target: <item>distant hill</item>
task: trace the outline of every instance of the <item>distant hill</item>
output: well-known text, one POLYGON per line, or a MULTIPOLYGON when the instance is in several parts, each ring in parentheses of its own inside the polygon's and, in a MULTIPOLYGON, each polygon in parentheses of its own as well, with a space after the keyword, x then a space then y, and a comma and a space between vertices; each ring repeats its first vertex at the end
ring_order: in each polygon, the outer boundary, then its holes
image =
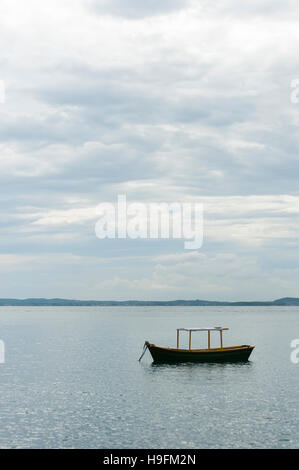
POLYGON ((299 306, 299 298, 284 297, 273 301, 249 301, 227 302, 223 301, 192 300, 155 301, 140 301, 136 300, 118 301, 105 301, 87 300, 65 299, 55 298, 51 299, 41 298, 16 299, 10 298, 4 298, 0 299, 0 306, 120 306, 118 307, 125 306, 299 306))
POLYGON ((298 298, 284 297, 286 298, 281 298, 274 301, 273 304, 278 305, 289 305, 294 306, 299 305, 299 298, 298 298))

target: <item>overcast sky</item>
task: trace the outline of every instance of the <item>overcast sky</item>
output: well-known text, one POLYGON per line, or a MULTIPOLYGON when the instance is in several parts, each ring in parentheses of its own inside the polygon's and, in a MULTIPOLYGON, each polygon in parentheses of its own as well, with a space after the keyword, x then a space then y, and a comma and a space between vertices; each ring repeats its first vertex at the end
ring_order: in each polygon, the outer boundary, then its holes
POLYGON ((287 296, 299 296, 299 104, 291 101, 291 81, 299 78, 299 9, 297 1, 259 0, 195 0, 53 0, 47 3, 36 0, 2 0, 0 8, 0 78, 5 83, 5 102, 0 105, 1 210, 0 255, 0 297, 57 297, 91 299, 167 299, 190 298, 225 300, 264 300, 287 296), (95 237, 96 206, 103 202, 115 202, 119 194, 125 194, 129 202, 200 202, 204 204, 204 241, 201 250, 185 250, 182 240, 100 240, 95 237))

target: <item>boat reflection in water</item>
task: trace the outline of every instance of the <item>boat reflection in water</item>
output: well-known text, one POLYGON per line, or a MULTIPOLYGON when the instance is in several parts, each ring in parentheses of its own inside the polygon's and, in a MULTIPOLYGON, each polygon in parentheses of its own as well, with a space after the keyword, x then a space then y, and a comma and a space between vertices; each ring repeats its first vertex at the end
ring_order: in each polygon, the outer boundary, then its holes
POLYGON ((145 342, 143 352, 139 360, 142 358, 147 348, 149 350, 155 363, 167 363, 190 362, 230 362, 247 361, 254 347, 250 345, 246 345, 223 347, 223 339, 222 332, 229 329, 228 328, 218 327, 212 327, 208 328, 181 328, 177 329, 177 348, 172 348, 160 347, 146 341, 145 342), (208 349, 192 349, 191 344, 191 336, 194 331, 208 331, 208 349), (187 331, 189 334, 189 349, 180 349, 179 346, 180 331, 187 331), (218 331, 220 334, 220 348, 210 348, 210 331, 218 331))

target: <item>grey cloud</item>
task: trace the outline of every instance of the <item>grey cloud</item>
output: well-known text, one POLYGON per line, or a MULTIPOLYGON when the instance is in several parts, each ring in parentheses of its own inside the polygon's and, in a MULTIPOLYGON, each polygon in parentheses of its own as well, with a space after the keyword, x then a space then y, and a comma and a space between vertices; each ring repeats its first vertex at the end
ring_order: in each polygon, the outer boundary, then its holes
MULTIPOLYGON (((241 94, 237 89, 235 94, 230 90, 230 96, 225 96, 225 89, 222 95, 217 98, 211 91, 210 87, 202 82, 202 71, 195 76, 188 76, 184 78, 184 88, 181 84, 183 77, 172 74, 172 80, 169 84, 168 68, 164 66, 160 72, 158 87, 156 83, 155 68, 147 66, 144 70, 140 70, 139 74, 131 74, 124 80, 125 70, 116 72, 111 79, 105 78, 105 72, 100 71, 96 79, 89 75, 89 71, 82 71, 77 77, 76 83, 67 83, 63 80, 59 87, 39 89, 36 97, 53 105, 68 106, 80 109, 80 115, 95 123, 115 127, 123 123, 143 123, 152 125, 169 122, 180 122, 185 123, 198 122, 205 125, 224 126, 250 119, 255 111, 255 98, 241 94), (194 89, 194 96, 189 96, 185 91, 189 86, 194 89)), ((176 64, 175 70, 179 69, 179 64, 176 64)))
POLYGON ((189 0, 147 0, 143 1, 137 0, 92 0, 90 3, 92 8, 100 14, 110 14, 131 19, 135 19, 154 16, 172 12, 173 11, 182 9, 188 6, 190 2, 189 0))

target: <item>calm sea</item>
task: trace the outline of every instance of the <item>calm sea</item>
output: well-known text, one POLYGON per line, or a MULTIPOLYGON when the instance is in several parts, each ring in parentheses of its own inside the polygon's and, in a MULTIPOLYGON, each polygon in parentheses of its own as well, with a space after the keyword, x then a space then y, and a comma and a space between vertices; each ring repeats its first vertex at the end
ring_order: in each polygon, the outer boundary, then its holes
MULTIPOLYGON (((86 307, 33 307, 0 307, 0 338, 6 345, 6 363, 0 365, 0 448, 226 448, 299 448, 298 406, 299 366, 290 362, 291 340, 299 337, 299 308, 293 307, 223 307, 219 308, 209 307, 124 307, 120 308, 86 307), (138 363, 145 338, 159 345, 176 346, 176 327, 203 327, 218 325, 229 327, 230 331, 224 333, 224 345, 253 344, 257 346, 247 364, 209 364, 153 365, 148 351, 138 363)), ((206 333, 194 333, 194 346, 206 347, 206 333)), ((218 335, 212 333, 217 345, 218 335)))

